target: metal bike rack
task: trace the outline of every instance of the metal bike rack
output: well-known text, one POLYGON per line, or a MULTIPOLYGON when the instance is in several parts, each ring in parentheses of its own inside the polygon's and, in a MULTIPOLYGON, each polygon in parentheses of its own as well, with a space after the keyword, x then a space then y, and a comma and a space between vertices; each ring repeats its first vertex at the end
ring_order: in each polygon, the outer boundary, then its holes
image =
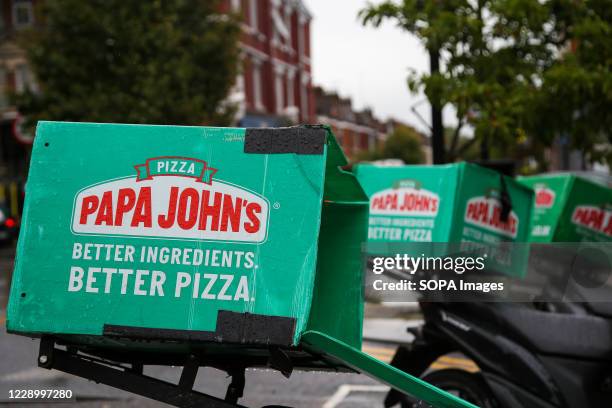
POLYGON ((57 348, 54 338, 43 337, 40 342, 38 361, 38 366, 47 369, 55 369, 93 381, 179 407, 204 407, 215 408, 244 407, 236 402, 243 396, 245 381, 245 367, 232 367, 226 372, 233 378, 226 391, 225 400, 213 396, 195 391, 193 387, 199 368, 202 364, 201 358, 195 355, 191 355, 183 367, 179 382, 175 384, 157 379, 143 374, 143 364, 135 363, 129 367, 91 356, 81 354, 75 350, 57 348))

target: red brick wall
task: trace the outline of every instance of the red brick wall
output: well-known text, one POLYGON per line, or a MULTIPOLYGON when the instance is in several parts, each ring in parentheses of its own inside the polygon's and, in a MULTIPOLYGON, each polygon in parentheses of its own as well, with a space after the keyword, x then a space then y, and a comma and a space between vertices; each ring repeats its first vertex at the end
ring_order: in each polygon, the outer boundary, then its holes
MULTIPOLYGON (((299 119, 303 122, 313 122, 315 118, 315 102, 310 79, 306 87, 306 95, 308 108, 307 112, 302 112, 302 93, 300 89, 302 85, 302 77, 305 73, 309 78, 311 73, 310 60, 310 22, 308 18, 302 28, 305 37, 303 42, 305 49, 303 53, 306 58, 302 58, 298 53, 299 41, 299 25, 300 19, 298 9, 293 9, 289 17, 291 38, 290 49, 273 43, 274 33, 274 26, 272 14, 272 4, 270 0, 254 0, 258 7, 257 12, 258 19, 257 30, 253 30, 250 24, 250 7, 252 3, 250 0, 242 0, 241 4, 245 27, 241 40, 244 51, 245 59, 249 61, 244 63, 245 91, 248 111, 255 111, 255 104, 252 65, 251 61, 255 58, 262 60, 261 67, 261 81, 262 99, 265 111, 258 113, 276 114, 276 73, 273 61, 279 62, 284 68, 281 81, 283 106, 286 107, 289 100, 289 92, 293 94, 293 104, 300 109, 299 119), (293 89, 287 89, 289 69, 295 70, 293 89)), ((279 13, 284 22, 284 1, 279 8, 279 13)), ((224 10, 229 10, 231 0, 224 0, 224 10)))

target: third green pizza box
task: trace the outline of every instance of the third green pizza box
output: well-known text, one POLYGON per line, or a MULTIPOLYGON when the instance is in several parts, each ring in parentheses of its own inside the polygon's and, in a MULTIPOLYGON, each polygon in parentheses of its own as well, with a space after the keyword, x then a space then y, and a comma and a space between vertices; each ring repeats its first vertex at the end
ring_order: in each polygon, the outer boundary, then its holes
POLYGON ((552 242, 606 242, 612 240, 612 190, 606 186, 581 176, 568 173, 553 173, 518 178, 521 183, 535 190, 535 198, 533 212, 533 223, 529 236, 530 241, 543 243, 552 242))

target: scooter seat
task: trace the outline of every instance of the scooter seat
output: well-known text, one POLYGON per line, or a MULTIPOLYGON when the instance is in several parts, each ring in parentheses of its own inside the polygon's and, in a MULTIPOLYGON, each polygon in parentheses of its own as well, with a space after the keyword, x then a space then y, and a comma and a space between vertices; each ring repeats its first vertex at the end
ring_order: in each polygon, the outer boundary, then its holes
MULTIPOLYGON (((590 315, 555 313, 540 311, 521 304, 499 303, 471 304, 479 309, 486 309, 490 316, 492 322, 507 335, 519 338, 541 353, 584 358, 603 359, 612 359, 612 320, 590 315)), ((479 310, 476 314, 470 313, 472 321, 474 316, 482 316, 485 310, 479 310)))

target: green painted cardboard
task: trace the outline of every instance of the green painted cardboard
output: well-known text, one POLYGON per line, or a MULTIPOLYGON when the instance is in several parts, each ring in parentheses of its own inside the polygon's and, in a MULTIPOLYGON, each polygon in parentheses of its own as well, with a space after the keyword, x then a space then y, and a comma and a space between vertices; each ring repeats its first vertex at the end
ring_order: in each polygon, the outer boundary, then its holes
POLYGON ((366 233, 367 199, 353 175, 340 169, 347 162, 328 127, 323 154, 245 154, 245 129, 79 123, 39 122, 33 148, 22 227, 19 239, 6 325, 11 332, 26 334, 78 335, 89 341, 104 341, 104 325, 150 329, 167 329, 170 333, 215 332, 219 311, 296 319, 292 345, 297 345, 303 332, 310 328, 322 331, 356 348, 360 349, 363 306, 359 250, 366 233), (342 240, 335 239, 341 230, 342 240))
POLYGON ((612 189, 578 176, 568 173, 555 173, 524 177, 519 177, 517 181, 535 190, 532 227, 529 236, 529 241, 542 243, 553 242, 607 242, 612 240, 612 189))
POLYGON ((368 238, 369 242, 465 242, 488 243, 503 241, 525 242, 529 231, 532 191, 505 176, 505 184, 512 203, 512 210, 508 221, 504 223, 500 220, 501 205, 499 199, 502 186, 500 173, 467 162, 436 166, 425 166, 417 165, 394 167, 383 167, 372 165, 356 165, 355 174, 370 199, 370 212, 368 238))

